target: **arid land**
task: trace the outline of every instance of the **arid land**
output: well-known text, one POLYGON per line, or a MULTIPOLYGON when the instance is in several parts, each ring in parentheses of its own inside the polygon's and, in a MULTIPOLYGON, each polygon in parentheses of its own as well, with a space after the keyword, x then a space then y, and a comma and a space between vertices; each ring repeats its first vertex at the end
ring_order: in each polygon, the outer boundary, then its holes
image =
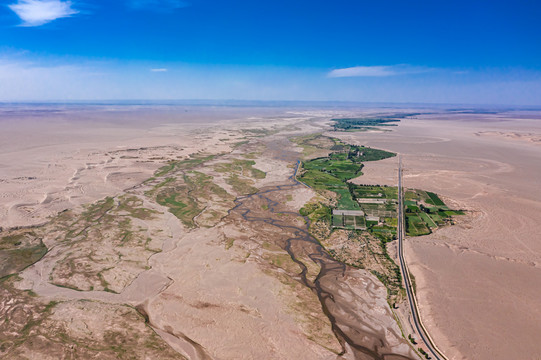
MULTIPOLYGON (((389 303, 388 290, 369 270, 371 265, 384 272, 390 265, 376 256, 366 269, 343 264, 327 252, 338 245, 361 257, 364 246, 350 250, 339 230, 320 244, 299 211, 307 202, 332 201, 293 180, 297 160, 316 156, 289 139, 320 132, 356 144, 367 145, 403 154, 405 186, 436 192, 448 203, 469 211, 455 225, 439 229, 431 235, 406 239, 406 257, 415 281, 422 318, 437 344, 450 359, 487 359, 536 358, 541 352, 535 335, 540 332, 539 271, 540 238, 533 232, 541 217, 539 190, 541 121, 537 113, 453 114, 439 110, 383 109, 317 109, 179 106, 23 107, 3 108, 0 161, 1 292, 0 354, 5 358, 99 358, 280 359, 412 359, 419 358, 397 324, 389 303), (330 118, 401 112, 427 113, 402 120, 399 126, 358 132, 330 132, 330 118)), ((396 158, 367 163, 358 182, 396 186, 396 158)), ((393 241, 387 245, 390 256, 396 253, 393 241)), ((319 155, 329 153, 324 146, 319 155)))
POLYGON ((292 179, 302 151, 289 138, 326 130, 328 119, 343 112, 334 111, 262 108, 141 108, 105 107, 26 108, 16 107, 3 113, 1 198, 2 282, 0 349, 3 358, 90 358, 99 354, 100 358, 279 359, 413 359, 417 357, 407 340, 403 338, 387 301, 387 288, 369 271, 348 266, 333 259, 310 234, 305 220, 298 210, 318 194, 292 179))
MULTIPOLYGON (((541 343, 537 340, 541 329, 541 290, 538 285, 541 280, 541 237, 538 232, 541 216, 541 157, 541 116, 539 112, 511 111, 493 114, 479 113, 433 114, 416 116, 403 121, 393 132, 347 133, 340 137, 355 143, 360 143, 402 153, 405 170, 404 181, 406 187, 421 188, 443 195, 445 201, 468 211, 468 216, 458 217, 458 225, 441 229, 430 235, 406 239, 406 255, 410 270, 416 279, 418 299, 423 320, 436 343, 450 359, 541 359, 541 343)), ((386 183, 393 184, 397 164, 388 160, 383 160, 366 169, 362 182, 386 183)))

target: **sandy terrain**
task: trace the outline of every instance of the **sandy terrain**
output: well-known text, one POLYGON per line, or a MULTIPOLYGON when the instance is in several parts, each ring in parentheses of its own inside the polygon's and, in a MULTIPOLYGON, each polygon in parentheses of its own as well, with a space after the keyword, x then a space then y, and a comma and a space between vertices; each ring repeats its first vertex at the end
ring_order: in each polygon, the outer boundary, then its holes
MULTIPOLYGON (((541 289, 538 285, 541 280, 541 238, 537 231, 541 217, 541 153, 538 140, 541 135, 541 117, 539 113, 518 112, 498 114, 457 114, 427 115, 403 121, 395 131, 390 133, 358 133, 344 134, 340 137, 360 143, 402 153, 405 169, 405 185, 414 188, 422 188, 443 195, 445 201, 469 211, 469 215, 459 220, 459 225, 442 229, 431 235, 406 240, 406 253, 410 268, 417 281, 418 296, 424 321, 439 346, 450 359, 541 359, 541 345, 537 335, 541 333, 541 289)), ((361 183, 393 183, 396 169, 396 162, 390 159, 365 167, 361 183)))
MULTIPOLYGON (((30 229, 6 230, 11 242, 41 260, 1 283, 0 314, 11 320, 0 327, 4 341, 0 355, 36 354, 38 350, 56 344, 44 358, 70 354, 92 356, 96 338, 106 342, 108 358, 116 358, 127 349, 114 345, 123 339, 151 338, 151 342, 135 341, 127 346, 138 351, 141 359, 163 352, 164 358, 217 359, 262 358, 337 359, 402 359, 415 357, 394 320, 383 285, 372 274, 334 262, 308 234, 298 209, 316 194, 289 179, 301 150, 286 140, 291 136, 320 131, 331 116, 354 116, 354 110, 199 107, 26 107, 2 108, 0 142, 0 226, 4 229, 44 224, 30 229), (111 196, 106 210, 93 210, 90 204, 111 196), (59 330, 60 335, 51 337, 40 327, 41 323, 59 330), (11 335, 21 331, 25 341, 18 346, 11 335), (108 332, 98 327, 101 321, 123 318, 107 323, 108 332), (43 245, 50 250, 43 256, 43 245)), ((541 216, 541 116, 533 111, 496 114, 465 113, 417 116, 386 132, 330 133, 349 141, 401 153, 405 169, 405 186, 437 192, 453 207, 469 210, 456 226, 446 227, 431 235, 406 240, 406 256, 415 279, 422 317, 436 343, 450 359, 540 359, 541 300, 541 238, 534 232, 541 216)), ((396 158, 366 164, 358 183, 396 185, 396 158)), ((7 274, 21 271, 26 265, 24 261, 0 269, 7 274)), ((358 113, 378 114, 382 109, 364 109, 358 113)))
POLYGON ((39 353, 41 357, 96 356, 96 340, 103 341, 108 351, 104 358, 131 356, 130 350, 137 352, 137 358, 158 358, 155 354, 162 350, 165 358, 218 359, 265 358, 288 359, 410 359, 416 357, 398 328, 386 299, 386 288, 369 272, 347 267, 331 259, 308 234, 306 225, 297 210, 316 193, 290 180, 298 155, 287 137, 317 130, 331 116, 329 111, 292 111, 288 109, 202 108, 125 108, 121 107, 30 109, 18 107, 2 113, 3 132, 0 136, 0 225, 15 246, 44 243, 49 250, 40 261, 0 283, 7 294, 0 302, 0 314, 11 320, 0 327, 0 335, 8 340, 0 348, 0 354, 15 359, 20 353, 33 357, 37 339, 41 349, 54 348, 54 354, 39 353), (44 333, 41 323, 59 330, 60 336, 44 333), (10 336, 22 328, 26 329, 16 343, 10 336), (8 230, 39 224, 44 224, 28 229, 8 230), (22 231, 24 242, 15 242, 22 231), (122 339, 134 339, 121 347, 122 339), (107 331, 98 327, 102 321, 107 331))

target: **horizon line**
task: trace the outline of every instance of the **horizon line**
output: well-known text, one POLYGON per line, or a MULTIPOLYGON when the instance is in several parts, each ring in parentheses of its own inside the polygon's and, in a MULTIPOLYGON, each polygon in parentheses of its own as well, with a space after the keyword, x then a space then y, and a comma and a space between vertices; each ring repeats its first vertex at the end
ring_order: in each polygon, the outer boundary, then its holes
POLYGON ((226 99, 85 99, 78 99, 76 100, 0 100, 0 106, 9 105, 29 104, 36 105, 42 104, 45 105, 181 105, 196 105, 204 103, 210 105, 218 105, 226 103, 249 104, 269 104, 273 103, 292 104, 298 104, 347 105, 351 106, 358 105, 383 105, 400 106, 409 105, 430 107, 431 106, 491 107, 504 108, 529 108, 529 110, 541 110, 541 105, 531 104, 503 104, 471 103, 449 102, 451 103, 429 102, 398 102, 376 101, 327 100, 270 100, 226 99))

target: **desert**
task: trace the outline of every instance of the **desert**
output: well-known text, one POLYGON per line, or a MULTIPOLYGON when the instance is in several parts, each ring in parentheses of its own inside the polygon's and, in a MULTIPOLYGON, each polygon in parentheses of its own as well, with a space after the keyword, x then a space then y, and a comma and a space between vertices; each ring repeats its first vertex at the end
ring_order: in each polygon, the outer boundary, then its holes
POLYGON ((541 360, 541 237, 538 230, 541 220, 541 1, 355 1, 53 0, 5 0, 0 7, 0 360, 66 359, 183 360, 541 360))
MULTIPOLYGON (((535 229, 541 214, 539 193, 541 168, 539 145, 534 140, 541 132, 540 114, 536 112, 510 112, 498 114, 453 114, 421 115, 403 122, 394 132, 375 134, 357 134, 349 136, 352 140, 402 153, 405 169, 405 187, 420 187, 437 192, 468 211, 468 216, 458 220, 458 225, 442 229, 428 236, 407 239, 406 251, 409 265, 417 283, 417 293, 424 320, 430 332, 450 359, 484 359, 537 358, 541 352, 536 336, 539 331, 539 289, 535 285, 541 275, 539 264, 540 238, 535 229)), ((382 162, 376 165, 382 168, 364 175, 376 182, 388 181, 396 164, 382 162)))
MULTIPOLYGON (((538 197, 539 149, 535 137, 541 133, 539 113, 507 111, 495 114, 455 113, 440 109, 245 107, 200 108, 179 105, 146 107, 61 107, 4 109, 2 141, 2 218, 2 316, 8 320, 0 331, 3 357, 10 359, 76 357, 222 359, 277 358, 415 359, 423 356, 424 346, 413 325, 400 277, 395 278, 398 262, 397 237, 380 237, 321 216, 322 210, 348 204, 347 199, 317 185, 310 168, 345 151, 368 160, 343 179, 356 196, 384 191, 390 197, 396 196, 398 156, 402 159, 405 196, 440 196, 458 215, 436 225, 437 215, 421 216, 431 225, 427 235, 414 233, 408 220, 404 254, 414 284, 420 319, 441 354, 449 359, 505 359, 515 356, 526 358, 541 351, 535 339, 540 296, 537 286, 539 238, 532 232, 541 210, 538 197), (395 117, 391 126, 379 124, 354 131, 337 130, 336 119, 369 119, 395 117), (50 334, 43 331, 48 326, 57 330, 50 334)), ((381 229, 392 235, 396 212, 388 202, 381 229)), ((359 203, 366 216, 377 214, 381 206, 368 199, 359 203)))
POLYGON ((207 110, 196 112, 195 120, 181 110, 82 109, 83 116, 100 118, 99 124, 69 119, 73 109, 59 109, 55 114, 9 115, 4 120, 12 133, 5 132, 2 187, 3 196, 2 239, 16 249, 5 248, 5 255, 14 265, 3 270, 5 292, 2 315, 10 320, 3 330, 3 357, 18 358, 26 355, 47 357, 66 356, 86 357, 98 353, 103 357, 144 356, 153 358, 161 348, 171 358, 336 358, 411 358, 414 352, 402 337, 386 300, 386 290, 371 273, 335 262, 309 234, 299 209, 317 193, 292 180, 299 149, 287 138, 324 127, 330 112, 306 113, 284 109, 221 109, 220 116, 209 115, 207 110), (90 343, 100 338, 89 322, 96 310, 113 319, 116 314, 132 314, 120 328, 107 326, 100 348, 90 343), (15 139, 26 126, 44 126, 32 144, 15 139), (60 321, 61 339, 40 331, 52 321, 60 321), (118 343, 123 336, 139 337, 153 334, 150 342, 118 343), (15 253, 33 250, 34 258, 11 256, 15 253), (134 125, 113 119, 134 116, 134 125), (54 351, 36 349, 36 341, 41 349, 54 342, 54 351), (16 331, 23 331, 17 338, 9 337, 16 331), (89 329, 83 337, 80 326, 89 329), (154 119, 148 124, 144 120, 150 115, 154 119))

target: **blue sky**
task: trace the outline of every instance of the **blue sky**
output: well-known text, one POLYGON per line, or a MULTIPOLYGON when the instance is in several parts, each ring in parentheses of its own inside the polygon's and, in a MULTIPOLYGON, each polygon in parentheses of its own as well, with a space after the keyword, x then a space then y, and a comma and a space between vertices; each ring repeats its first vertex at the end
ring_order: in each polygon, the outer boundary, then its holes
POLYGON ((419 102, 541 105, 541 5, 536 1, 439 1, 366 1, 362 0, 336 1, 144 0, 6 0, 0 6, 0 100, 173 99, 322 100, 336 100, 374 102, 419 102))

